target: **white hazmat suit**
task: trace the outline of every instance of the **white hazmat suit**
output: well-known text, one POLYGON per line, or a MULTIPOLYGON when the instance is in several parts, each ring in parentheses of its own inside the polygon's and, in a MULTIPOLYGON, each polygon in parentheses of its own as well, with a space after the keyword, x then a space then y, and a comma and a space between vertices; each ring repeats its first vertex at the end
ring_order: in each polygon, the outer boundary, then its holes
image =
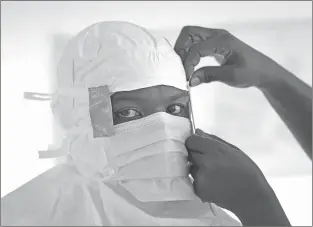
POLYGON ((182 90, 186 90, 185 72, 179 58, 167 40, 131 23, 123 22, 100 22, 85 29, 69 41, 61 58, 58 69, 58 89, 51 97, 51 109, 66 133, 63 144, 59 149, 40 152, 40 158, 67 157, 67 162, 52 168, 1 199, 1 225, 62 226, 69 225, 73 226, 144 225, 148 226, 169 225, 203 226, 224 225, 240 225, 215 204, 204 203, 196 196, 193 190, 191 180, 188 176, 187 153, 184 143, 191 132, 191 127, 188 119, 161 112, 139 119, 117 125, 113 125, 110 95, 120 91, 128 91, 160 85, 172 86, 182 90))

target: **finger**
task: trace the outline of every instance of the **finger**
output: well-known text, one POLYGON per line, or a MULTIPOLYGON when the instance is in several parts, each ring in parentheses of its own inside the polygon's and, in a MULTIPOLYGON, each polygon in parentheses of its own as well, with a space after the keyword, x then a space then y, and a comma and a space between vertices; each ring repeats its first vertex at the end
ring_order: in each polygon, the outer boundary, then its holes
POLYGON ((196 26, 186 26, 184 27, 183 27, 177 39, 175 44, 174 49, 177 53, 178 50, 185 49, 189 49, 192 45, 192 43, 186 44, 186 40, 187 41, 189 36, 198 37, 202 40, 204 40, 215 36, 222 30, 216 29, 212 29, 196 26))
POLYGON ((222 82, 229 85, 234 86, 236 86, 242 84, 246 84, 253 83, 252 79, 250 79, 254 76, 248 76, 249 74, 246 69, 241 68, 233 65, 226 65, 222 66, 215 66, 203 67, 199 69, 195 72, 194 73, 190 81, 190 86, 192 87, 197 86, 203 83, 208 83, 216 81, 222 82))
POLYGON ((201 174, 201 170, 200 169, 195 172, 195 176, 193 176, 194 181, 193 184, 194 191, 197 196, 204 202, 211 202, 214 197, 212 191, 212 189, 209 182, 213 182, 213 180, 211 180, 209 175, 205 174, 201 174))
POLYGON ((237 150, 241 150, 239 148, 232 144, 227 142, 227 141, 224 140, 219 137, 218 137, 214 135, 209 135, 209 137, 218 141, 231 147, 237 150))
POLYGON ((201 164, 203 160, 203 153, 202 153, 195 151, 189 150, 188 153, 188 161, 193 165, 201 165, 201 164))
POLYGON ((184 54, 183 62, 187 78, 189 79, 193 75, 195 66, 197 66, 199 63, 202 57, 211 56, 215 56, 216 60, 222 65, 223 64, 227 61, 227 59, 231 54, 231 50, 226 48, 221 42, 210 41, 208 45, 208 41, 204 41, 192 46, 188 52, 184 54))
POLYGON ((183 64, 184 60, 185 59, 186 59, 189 49, 192 45, 194 45, 193 43, 194 41, 191 35, 189 35, 186 40, 182 48, 182 49, 175 50, 176 49, 174 49, 178 55, 179 55, 183 64))
POLYGON ((218 49, 216 50, 216 54, 214 54, 214 57, 217 62, 222 66, 222 65, 226 65, 226 64, 230 65, 229 63, 231 59, 235 58, 235 55, 231 49, 227 48, 228 49, 223 48, 222 49, 218 49))
POLYGON ((189 36, 189 32, 190 26, 187 26, 183 27, 178 37, 174 46, 174 49, 176 52, 182 49, 185 49, 185 44, 189 36))
POLYGON ((208 137, 209 134, 205 133, 205 132, 198 128, 197 128, 195 132, 197 135, 207 138, 205 137, 208 137))
POLYGON ((196 134, 205 138, 210 138, 216 140, 233 148, 237 150, 241 150, 239 148, 234 145, 229 143, 221 138, 212 134, 205 133, 205 132, 200 129, 196 129, 196 134))
POLYGON ((184 59, 184 56, 186 52, 188 52, 189 49, 192 45, 192 39, 189 32, 189 28, 188 27, 184 27, 181 31, 176 41, 174 48, 175 52, 179 55, 182 60, 184 59))
POLYGON ((175 44, 174 49, 176 53, 180 56, 183 62, 184 62, 186 58, 186 54, 192 46, 193 46, 200 42, 218 35, 219 34, 221 30, 217 29, 210 29, 201 27, 193 26, 185 26, 182 30, 175 44))
POLYGON ((192 165, 190 168, 190 173, 194 180, 195 179, 196 179, 197 174, 200 168, 198 165, 192 165))
POLYGON ((186 140, 185 145, 188 151, 190 151, 201 154, 216 153, 219 147, 217 146, 220 146, 218 141, 214 141, 216 140, 210 138, 206 138, 196 135, 192 135, 186 140))
MULTIPOLYGON (((195 65, 196 67, 199 63, 201 59, 201 57, 208 56, 212 56, 215 54, 216 50, 217 49, 207 49, 209 50, 204 49, 198 52, 186 53, 185 52, 185 56, 186 56, 183 62, 184 68, 186 73, 187 79, 189 79, 193 76, 195 65)), ((200 43, 196 45, 201 45, 201 43, 200 43)))
POLYGON ((190 36, 192 40, 192 45, 194 45, 198 43, 199 43, 199 42, 204 40, 202 37, 197 34, 191 32, 190 35, 190 36))
POLYGON ((235 66, 209 66, 207 67, 203 67, 194 72, 190 81, 190 86, 192 87, 197 86, 203 83, 209 83, 215 81, 232 81, 234 77, 235 70, 237 70, 235 66))
MULTIPOLYGON (((184 68, 186 75, 187 80, 190 80, 191 79, 194 72, 194 70, 195 66, 193 65, 184 65, 184 68)), ((200 57, 199 58, 200 60, 200 57)))
POLYGON ((197 43, 197 44, 190 47, 187 58, 183 62, 188 65, 193 63, 194 56, 198 54, 202 57, 210 56, 214 56, 214 54, 226 55, 230 54, 231 50, 228 46, 229 44, 224 40, 226 39, 219 39, 219 36, 215 36, 217 37, 212 37, 202 42, 197 43))
POLYGON ((255 79, 259 77, 253 76, 254 72, 248 70, 244 68, 238 67, 234 65, 225 65, 223 66, 215 66, 203 67, 199 69, 194 73, 190 82, 190 87, 196 86, 203 83, 208 83, 216 81, 221 82, 227 84, 231 86, 244 87, 251 86, 260 83, 255 79))

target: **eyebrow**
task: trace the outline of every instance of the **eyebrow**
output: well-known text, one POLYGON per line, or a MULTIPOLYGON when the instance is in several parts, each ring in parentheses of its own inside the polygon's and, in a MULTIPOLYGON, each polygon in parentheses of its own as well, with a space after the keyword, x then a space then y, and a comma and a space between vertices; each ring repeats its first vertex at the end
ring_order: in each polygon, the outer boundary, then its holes
POLYGON ((188 92, 186 91, 180 91, 175 94, 168 96, 173 99, 177 99, 182 97, 189 96, 188 92))
POLYGON ((128 100, 134 100, 143 99, 142 95, 130 92, 124 93, 119 93, 115 95, 114 94, 110 97, 115 101, 128 100))
MULTIPOLYGON (((115 95, 114 94, 110 97, 115 101, 124 100, 134 100, 145 99, 147 98, 143 96, 139 93, 138 95, 137 92, 125 92, 123 93, 119 93, 115 95)), ((168 97, 173 100, 176 100, 183 97, 188 96, 189 98, 189 95, 187 91, 177 91, 169 95, 168 97)))
POLYGON ((174 98, 173 101, 178 102, 189 102, 190 98, 191 97, 187 94, 183 95, 179 97, 178 96, 175 100, 174 98))

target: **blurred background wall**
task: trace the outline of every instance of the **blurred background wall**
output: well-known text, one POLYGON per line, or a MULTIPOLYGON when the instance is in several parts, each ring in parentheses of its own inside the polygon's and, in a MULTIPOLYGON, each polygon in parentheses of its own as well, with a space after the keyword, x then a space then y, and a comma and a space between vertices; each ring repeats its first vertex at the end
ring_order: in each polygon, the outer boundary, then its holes
MULTIPOLYGON (((57 62, 68 39, 87 26, 99 21, 108 20, 123 20, 132 22, 166 36, 173 45, 181 29, 184 25, 194 25, 226 29, 251 46, 269 56, 312 86, 312 2, 213 2, 82 2, 2 2, 1 2, 1 154, 1 197, 23 184, 54 165, 52 160, 37 160, 37 151, 47 149, 47 145, 59 142, 62 132, 55 123, 50 112, 49 103, 23 100, 23 91, 44 92, 52 92, 55 87, 55 77, 57 62)), ((208 132, 213 133, 239 147, 251 157, 262 169, 273 187, 293 225, 312 225, 312 164, 274 111, 257 89, 235 89, 222 84, 213 83, 193 88, 192 95, 196 126, 208 132)), ((200 64, 206 64, 211 59, 207 59, 200 64)))

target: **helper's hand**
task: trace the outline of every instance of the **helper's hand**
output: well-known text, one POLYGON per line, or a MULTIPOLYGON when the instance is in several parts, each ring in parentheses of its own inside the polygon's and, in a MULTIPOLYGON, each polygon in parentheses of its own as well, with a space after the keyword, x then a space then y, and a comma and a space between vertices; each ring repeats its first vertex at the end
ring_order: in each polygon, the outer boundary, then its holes
POLYGON ((184 64, 186 75, 188 80, 192 77, 190 86, 193 86, 214 81, 219 81, 234 87, 248 87, 253 86, 259 88, 299 143, 308 156, 312 159, 312 88, 306 84, 290 72, 263 54, 249 46, 225 30, 219 29, 214 29, 192 26, 187 26, 182 29, 174 48, 180 56, 184 64), (194 68, 203 56, 214 56, 221 65, 212 67, 203 67, 194 72, 194 68))
POLYGON ((190 171, 194 179, 194 186, 195 192, 203 201, 207 201, 213 202, 222 207, 229 209, 235 204, 243 200, 248 200, 260 195, 261 191, 268 188, 268 184, 260 169, 258 167, 253 161, 238 148, 230 144, 215 136, 207 134, 198 129, 196 131, 196 135, 193 135, 186 140, 186 146, 189 153, 189 160, 192 164, 190 171))
POLYGON ((190 171, 195 183, 193 183, 195 192, 203 202, 212 202, 235 213, 244 225, 289 225, 288 220, 283 211, 275 195, 260 169, 249 157, 236 147, 215 136, 207 134, 197 128, 196 135, 193 135, 186 140, 186 144, 189 154, 189 160, 192 164, 190 171))
POLYGON ((243 42, 224 29, 214 29, 192 26, 187 26, 182 29, 174 48, 180 56, 184 64, 186 74, 188 79, 193 75, 191 82, 191 86, 196 86, 202 83, 206 83, 214 81, 219 81, 235 87, 247 87, 254 86, 259 87, 274 79, 280 66, 272 60, 243 42), (221 66, 210 66, 201 68, 194 72, 194 67, 200 62, 200 58, 207 56, 214 56, 221 66))

